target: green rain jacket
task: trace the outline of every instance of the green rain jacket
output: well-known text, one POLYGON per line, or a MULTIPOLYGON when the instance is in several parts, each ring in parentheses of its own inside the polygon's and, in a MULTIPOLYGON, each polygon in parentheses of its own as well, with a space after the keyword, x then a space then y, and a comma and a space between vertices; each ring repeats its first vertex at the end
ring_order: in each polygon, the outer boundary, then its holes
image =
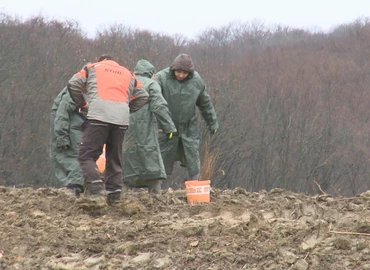
POLYGON ((161 87, 163 95, 168 104, 172 120, 174 121, 178 134, 171 140, 167 140, 166 137, 160 134, 159 139, 163 160, 167 175, 171 175, 175 161, 181 161, 182 166, 187 166, 188 176, 193 176, 200 173, 199 140, 198 122, 196 114, 196 107, 198 107, 203 118, 206 122, 209 130, 213 131, 218 129, 218 123, 216 113, 210 97, 203 81, 198 72, 194 71, 194 65, 189 55, 185 54, 180 54, 176 58, 171 66, 157 73, 155 79, 161 87), (181 70, 189 72, 188 77, 182 81, 177 80, 174 73, 175 70, 181 70))
POLYGON ((64 88, 54 100, 51 111, 51 125, 50 129, 51 139, 50 155, 52 163, 52 169, 54 178, 57 182, 57 185, 65 186, 69 184, 76 184, 83 185, 83 178, 81 169, 77 158, 79 145, 82 131, 81 130, 81 126, 86 119, 84 114, 79 113, 74 103, 71 98, 67 88, 64 88), (67 149, 63 148, 67 145, 67 149))
POLYGON ((158 121, 164 133, 176 132, 176 128, 170 116, 167 103, 162 95, 160 86, 151 78, 154 73, 154 67, 148 60, 139 60, 137 64, 134 72, 137 78, 144 86, 149 95, 148 103, 138 110, 130 115, 130 124, 125 135, 123 146, 122 164, 123 172, 123 181, 134 187, 147 187, 147 180, 162 179, 167 179, 162 159, 158 139, 158 121))

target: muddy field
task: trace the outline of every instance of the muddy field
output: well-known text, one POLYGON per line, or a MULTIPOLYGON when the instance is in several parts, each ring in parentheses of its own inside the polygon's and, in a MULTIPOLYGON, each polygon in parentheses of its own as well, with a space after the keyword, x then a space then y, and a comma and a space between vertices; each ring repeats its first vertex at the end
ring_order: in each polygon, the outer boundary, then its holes
POLYGON ((370 191, 351 198, 333 198, 327 195, 308 196, 277 189, 267 192, 250 193, 243 189, 211 191, 211 202, 197 205, 187 205, 185 190, 169 190, 159 199, 153 198, 144 191, 131 191, 125 194, 121 202, 114 206, 107 206, 104 201, 88 201, 84 198, 76 199, 72 197, 63 189, 44 188, 35 190, 0 187, 0 269, 177 269, 296 269, 300 270, 311 269, 370 269, 370 191))

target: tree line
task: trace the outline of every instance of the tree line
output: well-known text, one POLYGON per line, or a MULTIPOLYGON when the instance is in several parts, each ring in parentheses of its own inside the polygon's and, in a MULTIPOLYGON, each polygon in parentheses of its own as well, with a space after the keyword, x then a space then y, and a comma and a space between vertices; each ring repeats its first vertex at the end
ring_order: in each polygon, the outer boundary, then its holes
MULTIPOLYGON (((369 58, 370 54, 370 22, 368 18, 360 18, 348 24, 339 25, 328 33, 311 31, 281 26, 269 27, 261 23, 231 23, 218 28, 209 28, 192 39, 179 35, 172 36, 133 28, 122 25, 113 25, 96 32, 95 38, 88 38, 76 22, 70 21, 49 20, 40 16, 22 21, 0 12, 0 185, 37 187, 46 186, 56 186, 50 174, 49 143, 50 111, 53 99, 66 84, 69 78, 88 62, 94 62, 102 53, 110 53, 121 64, 133 70, 138 59, 147 59, 159 70, 168 66, 181 51, 192 56, 196 68, 206 83, 213 100, 220 124, 220 130, 210 139, 204 123, 200 123, 203 143, 209 142, 206 149, 217 156, 212 181, 212 187, 227 188, 243 187, 250 191, 267 190, 277 187, 312 194, 320 192, 319 188, 328 193, 340 196, 351 196, 370 188, 370 138, 369 134, 370 116, 368 102, 370 98, 369 58)), ((177 169, 165 185, 175 188, 182 187, 186 176, 183 170, 177 169)))

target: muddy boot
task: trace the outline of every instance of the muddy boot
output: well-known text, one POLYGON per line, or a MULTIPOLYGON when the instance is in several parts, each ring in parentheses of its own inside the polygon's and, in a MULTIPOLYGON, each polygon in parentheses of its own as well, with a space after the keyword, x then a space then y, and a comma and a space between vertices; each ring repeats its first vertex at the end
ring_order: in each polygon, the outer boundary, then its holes
POLYGON ((102 180, 97 180, 89 182, 86 184, 85 197, 88 198, 93 198, 100 197, 104 196, 104 184, 102 180))
POLYGON ((119 202, 121 198, 122 189, 118 189, 114 191, 108 191, 107 194, 107 204, 109 205, 113 205, 119 202))
POLYGON ((130 187, 128 183, 123 182, 122 187, 122 192, 124 193, 129 191, 130 187))
POLYGON ((148 180, 148 190, 149 194, 156 196, 160 196, 162 193, 161 187, 162 181, 160 180, 148 180))
POLYGON ((68 193, 77 198, 79 198, 81 193, 84 193, 84 187, 82 185, 76 184, 69 184, 66 186, 68 193))

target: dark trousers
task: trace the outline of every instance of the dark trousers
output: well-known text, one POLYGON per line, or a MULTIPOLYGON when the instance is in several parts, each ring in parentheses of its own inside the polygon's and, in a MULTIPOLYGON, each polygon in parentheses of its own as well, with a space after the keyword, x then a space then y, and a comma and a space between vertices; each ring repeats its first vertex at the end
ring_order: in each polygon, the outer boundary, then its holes
POLYGON ((106 144, 106 168, 104 173, 105 183, 105 187, 107 191, 114 191, 122 188, 122 168, 121 164, 122 154, 122 144, 127 126, 121 126, 107 123, 95 120, 86 120, 82 126, 82 134, 79 149, 78 158, 84 177, 85 185, 94 181, 101 179, 96 163, 97 160, 102 153, 104 144, 106 144))

